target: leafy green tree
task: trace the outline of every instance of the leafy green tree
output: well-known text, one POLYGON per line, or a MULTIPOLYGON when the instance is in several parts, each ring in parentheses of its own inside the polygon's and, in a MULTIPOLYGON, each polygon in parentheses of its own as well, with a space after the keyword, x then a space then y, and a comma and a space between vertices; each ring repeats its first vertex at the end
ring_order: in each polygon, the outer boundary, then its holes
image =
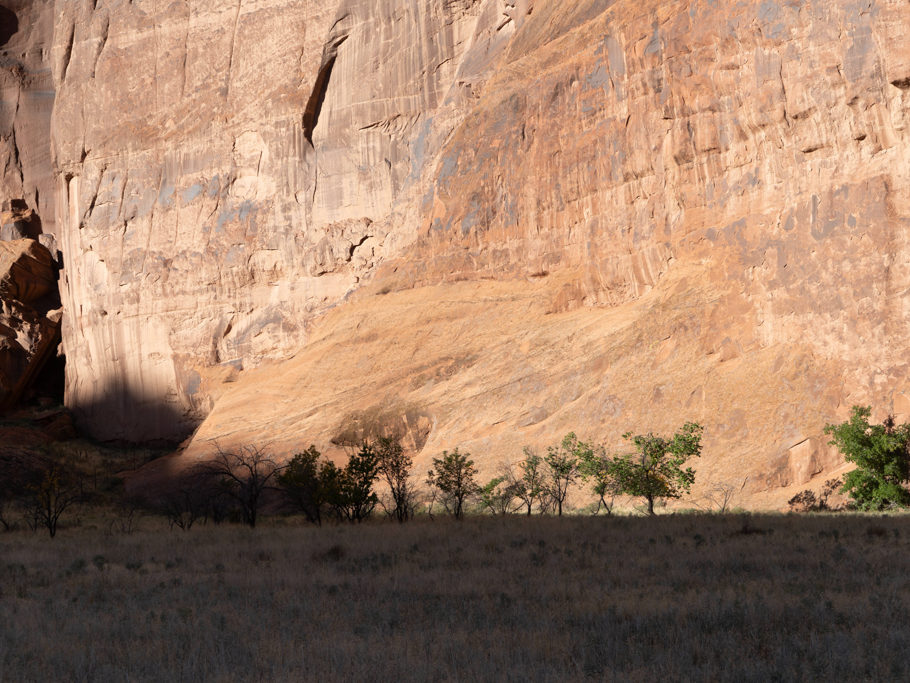
POLYGON ((617 482, 612 470, 613 460, 607 453, 603 445, 595 448, 586 447, 580 451, 579 473, 583 481, 590 482, 593 493, 598 496, 598 506, 594 514, 598 514, 602 506, 608 515, 611 515, 615 498, 619 491, 617 482))
POLYGON ((475 479, 477 472, 469 453, 462 453, 456 448, 453 452, 443 451, 441 458, 433 458, 433 468, 428 471, 427 482, 431 489, 439 491, 443 504, 448 512, 458 519, 462 519, 464 512, 464 505, 467 500, 478 493, 480 488, 475 479))
POLYGON ((372 445, 364 444, 359 451, 351 455, 348 462, 342 469, 327 461, 321 465, 319 475, 321 483, 325 488, 327 500, 340 517, 350 522, 360 522, 370 516, 379 501, 373 487, 379 473, 379 459, 372 445))
POLYGON ((490 511, 494 515, 499 514, 503 515, 510 514, 513 510, 516 497, 515 486, 509 479, 507 475, 503 475, 494 478, 481 488, 480 493, 480 499, 481 507, 490 511))
POLYGON ((510 467, 506 475, 514 492, 516 497, 526 509, 526 514, 530 516, 535 503, 539 503, 546 493, 546 484, 542 458, 534 453, 528 446, 524 448, 525 459, 517 464, 518 472, 516 474, 510 467))
POLYGON ((844 456, 846 461, 856 465, 856 469, 845 474, 842 491, 848 494, 859 508, 865 510, 879 510, 889 507, 907 507, 910 503, 910 492, 904 487, 910 478, 910 424, 896 425, 893 417, 889 417, 880 425, 870 425, 871 407, 853 406, 850 420, 838 425, 828 424, 824 432, 832 436, 830 444, 835 445, 844 456))
POLYGON ((405 452, 399 440, 387 437, 381 437, 372 445, 378 460, 378 472, 389 488, 394 507, 390 514, 401 524, 413 516, 414 500, 414 489, 411 482, 410 474, 413 463, 412 457, 405 452))
POLYGON ((328 500, 328 491, 320 475, 320 465, 321 453, 312 445, 301 453, 295 454, 282 473, 278 476, 278 482, 292 504, 300 510, 311 523, 321 525, 322 519, 322 511, 328 500))
POLYGON ((610 470, 615 482, 617 492, 637 497, 644 497, 647 501, 649 514, 654 515, 654 500, 680 497, 684 493, 688 493, 695 479, 695 471, 690 467, 683 467, 690 458, 700 456, 703 427, 696 423, 688 422, 675 434, 669 438, 657 436, 652 433, 645 435, 634 435, 630 432, 622 436, 633 443, 636 453, 613 459, 610 470))
POLYGON ((548 454, 544 457, 545 473, 545 488, 557 511, 558 515, 562 515, 563 507, 568 495, 568 489, 579 477, 579 466, 583 459, 588 457, 588 451, 592 450, 589 445, 578 440, 574 433, 568 433, 558 447, 548 447, 548 454))

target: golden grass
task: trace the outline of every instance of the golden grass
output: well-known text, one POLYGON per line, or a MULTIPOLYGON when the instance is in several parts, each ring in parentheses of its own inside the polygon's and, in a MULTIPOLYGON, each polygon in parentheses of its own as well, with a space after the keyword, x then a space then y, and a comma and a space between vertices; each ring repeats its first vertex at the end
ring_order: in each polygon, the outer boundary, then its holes
POLYGON ((128 535, 97 529, 64 529, 55 540, 21 531, 0 536, 0 680, 363 680, 697 680, 900 679, 908 676, 910 639, 910 517, 829 516, 723 517, 678 515, 655 518, 471 518, 460 524, 447 520, 318 528, 274 524, 255 530, 225 526, 170 532, 150 527, 128 535))

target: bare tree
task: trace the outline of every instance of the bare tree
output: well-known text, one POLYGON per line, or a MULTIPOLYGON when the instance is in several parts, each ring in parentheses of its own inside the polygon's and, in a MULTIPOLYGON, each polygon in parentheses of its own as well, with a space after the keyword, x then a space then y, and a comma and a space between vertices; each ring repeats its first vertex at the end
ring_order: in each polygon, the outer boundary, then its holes
POLYGON ((141 514, 142 502, 139 498, 130 496, 122 496, 119 500, 115 501, 113 508, 113 515, 109 522, 109 534, 113 535, 116 531, 128 535, 133 533, 138 516, 137 513, 141 514))
POLYGON ((44 526, 48 531, 51 538, 55 537, 60 519, 64 512, 80 500, 83 495, 83 488, 80 481, 73 474, 56 463, 45 469, 39 480, 28 487, 28 494, 26 498, 26 513, 30 526, 35 529, 39 526, 44 526))
POLYGON ((216 482, 214 487, 209 475, 193 470, 182 473, 172 487, 155 502, 154 507, 167 518, 170 529, 176 527, 187 532, 198 521, 206 519, 212 508, 213 502, 221 493, 220 482, 216 482))
POLYGON ((49 462, 42 463, 42 459, 37 454, 25 449, 12 448, 0 454, 0 526, 5 532, 13 529, 13 522, 10 515, 14 504, 22 505, 24 494, 30 493, 31 489, 39 483, 43 475, 44 468, 50 466, 49 462))
POLYGON ((217 481, 222 492, 236 503, 239 508, 243 522, 251 527, 255 527, 265 491, 272 488, 270 482, 280 474, 283 469, 264 449, 254 446, 243 446, 233 450, 223 450, 219 447, 215 458, 211 461, 201 464, 197 471, 201 474, 217 481))
POLYGON ((411 482, 410 473, 413 463, 412 457, 405 452, 399 440, 388 437, 381 437, 372 446, 378 460, 378 473, 385 481, 389 488, 392 500, 393 507, 389 514, 401 524, 413 516, 415 491, 411 482))
POLYGON ((719 482, 713 485, 704 495, 711 507, 721 514, 725 514, 731 507, 737 495, 743 488, 746 484, 745 479, 741 485, 730 482, 719 482))

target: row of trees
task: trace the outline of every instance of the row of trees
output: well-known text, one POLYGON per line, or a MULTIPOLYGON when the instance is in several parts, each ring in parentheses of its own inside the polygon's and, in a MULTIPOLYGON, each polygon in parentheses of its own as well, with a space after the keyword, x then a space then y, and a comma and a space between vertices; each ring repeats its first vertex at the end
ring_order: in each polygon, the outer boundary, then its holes
POLYGON ((361 522, 381 506, 388 516, 402 523, 412 518, 422 503, 431 517, 439 508, 460 519, 472 504, 495 514, 533 512, 563 514, 570 488, 586 481, 598 499, 596 514, 602 509, 611 514, 616 495, 644 497, 650 515, 659 499, 677 498, 690 489, 696 475, 686 461, 700 455, 702 426, 689 422, 672 437, 625 434, 635 452, 612 457, 604 447, 585 443, 571 433, 541 456, 526 447, 522 461, 505 466, 501 473, 483 485, 478 480, 478 471, 469 454, 456 449, 433 459, 421 490, 412 474, 413 461, 396 438, 382 438, 362 444, 341 467, 324 458, 313 445, 282 466, 260 449, 252 447, 219 452, 213 460, 190 470, 171 492, 158 501, 158 507, 175 526, 188 529, 199 519, 222 519, 233 508, 241 521, 255 527, 262 504, 271 489, 282 492, 284 503, 303 514, 311 523, 320 524, 328 517, 346 522, 361 522), (379 482, 384 495, 376 493, 379 482))
POLYGON ((580 482, 586 483, 597 498, 596 515, 602 510, 611 515, 616 496, 624 495, 644 498, 649 514, 653 515, 655 503, 662 499, 675 499, 688 492, 695 480, 695 470, 685 465, 689 460, 700 455, 703 428, 695 423, 686 423, 673 437, 625 434, 624 438, 631 442, 634 452, 623 455, 612 456, 604 446, 596 446, 579 440, 573 432, 566 435, 558 446, 550 447, 542 458, 526 447, 523 460, 515 467, 507 465, 502 473, 474 491, 479 495, 482 508, 503 514, 522 510, 530 516, 535 506, 542 512, 554 512, 561 516, 571 487, 580 482))
MULTIPOLYGON (((702 425, 689 421, 672 436, 623 434, 632 451, 621 455, 610 454, 605 447, 584 442, 571 432, 542 456, 525 447, 523 460, 504 466, 499 474, 482 485, 470 454, 455 450, 434 458, 425 480, 429 515, 439 506, 459 519, 473 502, 493 514, 544 512, 562 515, 571 487, 585 483, 597 499, 596 514, 603 510, 610 515, 617 496, 642 497, 651 516, 658 501, 678 498, 691 490, 696 474, 688 462, 701 454, 702 425)), ((324 460, 313 445, 282 468, 253 448, 234 454, 220 453, 217 460, 204 466, 203 474, 220 482, 219 488, 240 504, 245 522, 255 526, 254 500, 245 487, 274 478, 289 500, 312 521, 320 524, 325 513, 346 521, 358 522, 371 514, 378 505, 400 523, 412 518, 418 506, 418 487, 411 475, 412 461, 397 440, 386 438, 362 445, 342 468, 324 460), (268 476, 254 475, 248 468, 253 454, 263 462, 268 476), (381 480, 388 494, 381 500, 373 488, 381 480)), ((854 469, 840 479, 828 480, 819 495, 805 490, 789 501, 793 510, 830 510, 829 498, 836 493, 848 494, 853 508, 868 510, 910 507, 910 424, 897 425, 891 416, 880 425, 870 424, 871 407, 855 406, 847 422, 827 425, 824 431, 854 469)))
MULTIPOLYGON (((423 505, 430 516, 440 509, 460 519, 472 506, 496 514, 563 513, 571 488, 585 484, 598 501, 594 512, 611 514, 617 496, 641 497, 652 516, 658 501, 677 498, 690 491, 696 475, 689 462, 701 453, 702 426, 689 422, 671 436, 624 434, 631 451, 620 455, 610 454, 606 448, 582 441, 572 432, 541 455, 526 447, 520 462, 507 464, 490 480, 482 484, 470 454, 456 449, 434 458, 421 487, 413 473, 413 460, 396 438, 382 438, 361 444, 341 467, 325 459, 313 445, 281 465, 263 449, 251 447, 219 452, 215 458, 185 472, 166 492, 149 502, 175 526, 187 529, 200 520, 233 519, 255 527, 264 503, 298 511, 316 525, 328 518, 359 523, 380 508, 391 518, 404 523, 423 505)), ((790 499, 791 510, 832 510, 828 500, 836 492, 849 494, 856 509, 875 510, 910 506, 910 424, 898 425, 890 417, 881 425, 870 424, 871 408, 856 406, 849 421, 825 427, 832 442, 856 468, 839 480, 828 480, 819 495, 807 490, 790 499)), ((85 477, 63 463, 47 459, 28 464, 0 460, 0 528, 10 529, 11 500, 30 528, 44 527, 54 537, 62 515, 86 497, 85 477)), ((725 509, 729 499, 723 495, 721 510, 725 509)))

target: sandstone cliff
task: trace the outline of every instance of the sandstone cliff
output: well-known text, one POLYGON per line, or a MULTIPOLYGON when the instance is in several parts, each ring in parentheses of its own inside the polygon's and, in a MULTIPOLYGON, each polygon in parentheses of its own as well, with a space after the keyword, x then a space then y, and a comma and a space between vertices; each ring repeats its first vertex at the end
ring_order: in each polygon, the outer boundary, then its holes
POLYGON ((62 254, 67 401, 97 435, 107 438, 180 438, 203 421, 183 458, 192 461, 218 443, 266 442, 285 454, 313 440, 325 449, 350 423, 402 425, 423 459, 460 443, 489 469, 527 445, 551 443, 569 429, 613 445, 626 429, 666 430, 692 418, 706 424, 705 480, 734 482, 755 504, 778 504, 791 488, 836 470, 841 461, 826 446, 820 428, 861 401, 910 419, 906 309, 908 298, 910 6, 897 0, 753 2, 557 0, 387 0, 176 0, 170 3, 66 2, 9 5, 15 13, 45 11, 25 34, 51 43, 53 164, 5 181, 46 220, 39 186, 52 176, 56 235, 62 254))
POLYGON ((2 204, 0 211, 0 409, 8 408, 21 399, 48 360, 56 355, 59 338, 59 297, 57 289, 53 178, 50 139, 54 91, 52 75, 48 67, 53 29, 52 1, 17 0, 0 5, 0 197, 2 204))
POLYGON ((68 400, 103 437, 182 436, 207 413, 225 375, 289 355, 306 343, 308 321, 355 289, 383 253, 413 240, 414 221, 390 221, 394 208, 414 217, 413 198, 435 148, 427 118, 443 107, 484 8, 477 2, 419 3, 252 1, 218 0, 214 2, 176 2, 156 11, 151 3, 58 3, 54 39, 57 99, 54 115, 58 215, 65 224, 63 252, 72 259, 64 287, 67 310, 82 309, 67 319, 64 335, 69 364, 79 369, 68 377, 68 400))

